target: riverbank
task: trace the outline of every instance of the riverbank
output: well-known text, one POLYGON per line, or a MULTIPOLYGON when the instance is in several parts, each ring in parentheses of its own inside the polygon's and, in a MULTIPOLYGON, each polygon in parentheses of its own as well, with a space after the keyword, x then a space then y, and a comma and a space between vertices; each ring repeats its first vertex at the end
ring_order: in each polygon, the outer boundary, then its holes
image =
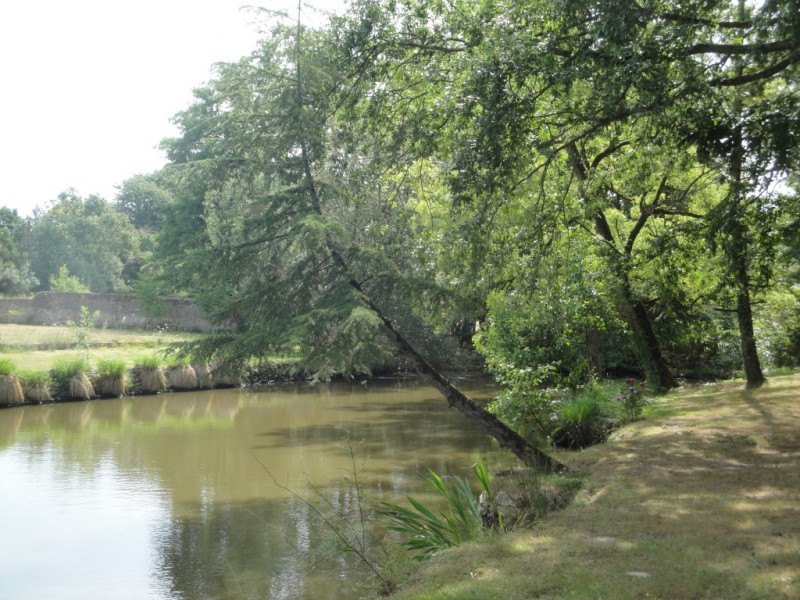
POLYGON ((572 506, 550 515, 532 530, 519 531, 441 553, 412 573, 394 598, 398 600, 489 600, 627 598, 751 600, 800 599, 800 447, 800 375, 773 378, 760 390, 746 390, 741 382, 680 389, 647 408, 645 419, 615 432, 606 443, 580 452, 558 456, 587 481, 572 506))

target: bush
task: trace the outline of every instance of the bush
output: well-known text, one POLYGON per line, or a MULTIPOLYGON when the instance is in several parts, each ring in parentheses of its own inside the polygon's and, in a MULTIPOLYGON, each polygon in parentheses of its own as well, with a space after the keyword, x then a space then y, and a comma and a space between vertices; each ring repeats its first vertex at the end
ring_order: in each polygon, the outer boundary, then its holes
POLYGON ((194 389, 198 387, 198 381, 196 373, 193 367, 186 363, 179 363, 168 367, 166 374, 171 388, 177 389, 184 389, 182 390, 194 389))

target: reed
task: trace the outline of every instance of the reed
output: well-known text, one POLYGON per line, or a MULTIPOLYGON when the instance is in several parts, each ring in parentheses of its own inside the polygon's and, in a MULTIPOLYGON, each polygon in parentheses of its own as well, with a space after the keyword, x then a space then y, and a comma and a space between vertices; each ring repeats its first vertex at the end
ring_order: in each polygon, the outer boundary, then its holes
POLYGON ((0 404, 21 404, 25 401, 24 393, 19 380, 16 374, 16 368, 13 362, 7 359, 0 359, 0 404))

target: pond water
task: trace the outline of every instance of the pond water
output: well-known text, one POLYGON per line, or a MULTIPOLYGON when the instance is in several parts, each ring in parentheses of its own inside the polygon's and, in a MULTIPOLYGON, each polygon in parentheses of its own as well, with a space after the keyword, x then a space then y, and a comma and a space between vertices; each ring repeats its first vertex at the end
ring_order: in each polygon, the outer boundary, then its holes
MULTIPOLYGON (((307 504, 294 498, 283 485, 329 514, 335 509, 355 514, 357 499, 353 486, 353 464, 367 499, 403 502, 406 492, 428 501, 427 468, 446 474, 467 474, 478 456, 498 457, 497 445, 444 401, 434 389, 414 380, 383 380, 367 384, 283 385, 260 389, 215 390, 0 410, 0 600, 101 598, 185 600, 314 598, 335 600, 356 598, 367 591, 368 574, 357 561, 332 549, 332 537, 307 504), (348 434, 354 458, 348 450, 348 434)), ((476 399, 491 395, 489 384, 466 380, 457 383, 476 399)))

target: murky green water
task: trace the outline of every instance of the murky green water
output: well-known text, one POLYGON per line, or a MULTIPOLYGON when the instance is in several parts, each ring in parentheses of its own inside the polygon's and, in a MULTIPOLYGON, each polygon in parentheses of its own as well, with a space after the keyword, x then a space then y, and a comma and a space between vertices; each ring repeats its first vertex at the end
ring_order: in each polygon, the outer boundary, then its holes
MULTIPOLYGON (((357 507, 352 484, 353 463, 346 442, 349 430, 359 477, 369 500, 402 501, 406 492, 425 498, 427 468, 443 473, 467 473, 479 453, 491 457, 496 451, 491 441, 445 402, 433 389, 412 380, 348 384, 280 386, 262 390, 221 390, 0 410, 0 600, 113 598, 118 599, 348 599, 358 597, 369 575, 352 558, 330 551, 331 535, 308 508, 274 483, 267 472, 326 512, 357 507)), ((490 394, 482 385, 460 382, 476 398, 490 394)))

